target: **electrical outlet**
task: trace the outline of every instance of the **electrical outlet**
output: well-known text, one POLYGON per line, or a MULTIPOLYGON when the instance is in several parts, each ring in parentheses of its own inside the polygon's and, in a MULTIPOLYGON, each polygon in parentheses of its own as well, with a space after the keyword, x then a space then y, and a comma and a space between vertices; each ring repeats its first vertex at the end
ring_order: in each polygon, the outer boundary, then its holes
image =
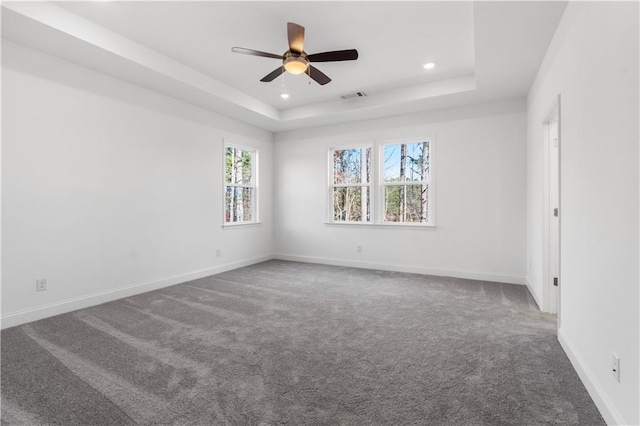
POLYGON ((620 382, 620 360, 618 356, 614 353, 612 353, 611 370, 612 375, 617 382, 620 382))
POLYGON ((41 278, 43 279, 36 279, 36 291, 43 291, 47 290, 47 279, 45 278, 41 278))
POLYGON ((216 249, 216 257, 222 257, 222 250, 220 249, 216 249))
POLYGON ((362 245, 357 245, 356 250, 357 253, 362 253, 363 249, 362 245))

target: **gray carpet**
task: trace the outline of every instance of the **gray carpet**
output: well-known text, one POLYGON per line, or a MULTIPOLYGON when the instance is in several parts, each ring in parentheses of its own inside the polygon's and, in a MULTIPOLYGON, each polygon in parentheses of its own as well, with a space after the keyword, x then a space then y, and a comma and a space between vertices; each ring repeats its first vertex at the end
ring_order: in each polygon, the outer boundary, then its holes
POLYGON ((1 424, 119 425, 136 424, 231 424, 235 425, 314 424, 534 425, 539 424, 601 425, 605 424, 555 338, 555 316, 540 313, 524 286, 278 261, 272 261, 8 329, 1 333, 1 424))

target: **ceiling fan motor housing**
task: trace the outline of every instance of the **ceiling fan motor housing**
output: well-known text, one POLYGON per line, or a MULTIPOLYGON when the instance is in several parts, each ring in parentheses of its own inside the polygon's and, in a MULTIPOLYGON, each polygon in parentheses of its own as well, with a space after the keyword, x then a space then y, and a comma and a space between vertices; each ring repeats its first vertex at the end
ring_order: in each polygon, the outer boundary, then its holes
POLYGON ((301 74, 307 71, 309 63, 306 52, 303 51, 301 54, 292 53, 290 50, 284 53, 283 65, 286 71, 292 74, 301 74))

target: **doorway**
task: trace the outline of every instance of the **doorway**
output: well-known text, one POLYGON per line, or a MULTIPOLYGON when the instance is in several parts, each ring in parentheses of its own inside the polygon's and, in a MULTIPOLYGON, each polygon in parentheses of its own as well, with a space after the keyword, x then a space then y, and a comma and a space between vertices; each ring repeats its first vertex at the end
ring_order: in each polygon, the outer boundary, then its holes
POLYGON ((549 109, 543 121, 543 128, 545 159, 545 193, 543 231, 543 256, 544 270, 543 295, 546 305, 546 311, 557 314, 558 322, 560 328, 560 288, 561 284, 560 273, 560 219, 561 215, 560 200, 560 96, 558 95, 549 109))

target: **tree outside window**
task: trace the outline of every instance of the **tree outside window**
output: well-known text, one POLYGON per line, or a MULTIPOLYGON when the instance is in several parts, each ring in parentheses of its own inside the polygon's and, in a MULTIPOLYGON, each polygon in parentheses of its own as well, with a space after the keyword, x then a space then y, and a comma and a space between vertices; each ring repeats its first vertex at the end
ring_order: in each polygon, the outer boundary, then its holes
POLYGON ((384 201, 383 222, 422 223, 429 223, 429 174, 430 164, 429 145, 428 141, 407 143, 391 144, 383 145, 382 153, 383 157, 383 197, 384 201))
POLYGON ((371 207, 370 187, 371 173, 371 148, 332 149, 331 153, 332 163, 332 178, 331 182, 332 200, 332 220, 338 222, 369 222, 371 207))
POLYGON ((225 146, 225 223, 245 223, 256 222, 256 180, 255 176, 256 164, 256 151, 249 150, 233 146, 225 146))

